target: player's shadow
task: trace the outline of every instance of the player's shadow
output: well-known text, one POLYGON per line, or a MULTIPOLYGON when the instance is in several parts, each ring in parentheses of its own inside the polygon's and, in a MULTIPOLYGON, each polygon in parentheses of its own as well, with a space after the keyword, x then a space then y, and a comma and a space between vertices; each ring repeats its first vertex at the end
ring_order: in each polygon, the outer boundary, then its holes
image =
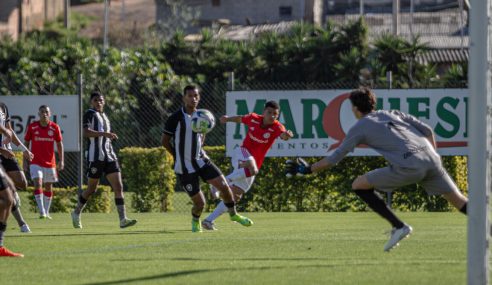
POLYGON ((135 282, 149 281, 153 281, 171 278, 190 275, 211 272, 217 272, 221 271, 228 272, 236 270, 242 270, 240 271, 251 270, 262 270, 283 269, 291 267, 292 268, 319 268, 334 267, 334 265, 305 265, 303 266, 270 266, 252 267, 230 268, 201 269, 179 271, 162 274, 136 278, 128 279, 124 279, 111 281, 90 283, 85 283, 85 285, 104 285, 121 284, 125 284, 135 282))
POLYGON ((173 234, 177 232, 173 231, 169 231, 163 230, 158 231, 152 230, 154 231, 123 231, 121 232, 91 233, 84 232, 72 233, 46 234, 31 234, 13 235, 8 238, 27 238, 48 237, 56 237, 79 236, 112 236, 129 235, 133 235, 156 234, 173 234))

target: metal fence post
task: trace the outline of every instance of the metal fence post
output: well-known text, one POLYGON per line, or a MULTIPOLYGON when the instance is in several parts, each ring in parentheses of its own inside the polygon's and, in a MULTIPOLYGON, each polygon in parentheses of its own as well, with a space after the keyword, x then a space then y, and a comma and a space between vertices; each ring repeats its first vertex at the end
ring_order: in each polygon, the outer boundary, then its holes
POLYGON ((233 91, 235 89, 234 82, 235 80, 234 79, 235 75, 234 77, 234 72, 229 72, 228 79, 228 89, 229 91, 233 91))
MULTIPOLYGON (((392 71, 388 71, 386 75, 387 75, 387 77, 388 89, 392 89, 392 71)), ((386 203, 389 208, 393 207, 392 206, 392 192, 387 192, 387 201, 386 203)))
POLYGON ((83 83, 84 85, 83 78, 83 74, 79 73, 77 77, 77 91, 79 98, 78 118, 79 128, 78 142, 79 144, 79 155, 77 171, 77 177, 79 193, 81 193, 83 188, 83 163, 84 159, 83 140, 82 118, 83 110, 83 83))

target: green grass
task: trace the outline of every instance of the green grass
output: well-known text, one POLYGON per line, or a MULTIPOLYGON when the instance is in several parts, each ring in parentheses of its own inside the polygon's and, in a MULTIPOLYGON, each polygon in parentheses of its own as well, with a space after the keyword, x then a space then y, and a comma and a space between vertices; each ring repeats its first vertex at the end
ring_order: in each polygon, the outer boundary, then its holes
POLYGON ((194 234, 190 233, 190 217, 183 213, 172 213, 130 214, 140 221, 135 227, 122 230, 118 228, 116 214, 83 214, 83 230, 72 229, 69 214, 53 214, 53 221, 37 220, 35 213, 26 213, 27 219, 33 231, 32 235, 19 233, 14 221, 10 220, 5 245, 26 255, 23 259, 1 258, 0 263, 1 284, 225 284, 434 284, 465 284, 466 256, 466 217, 457 213, 401 213, 402 218, 414 227, 414 235, 402 242, 400 247, 389 253, 383 252, 383 246, 387 239, 383 232, 388 229, 387 224, 373 213, 255 213, 247 215, 254 219, 255 225, 249 229, 230 222, 223 216, 218 221, 219 231, 194 234))

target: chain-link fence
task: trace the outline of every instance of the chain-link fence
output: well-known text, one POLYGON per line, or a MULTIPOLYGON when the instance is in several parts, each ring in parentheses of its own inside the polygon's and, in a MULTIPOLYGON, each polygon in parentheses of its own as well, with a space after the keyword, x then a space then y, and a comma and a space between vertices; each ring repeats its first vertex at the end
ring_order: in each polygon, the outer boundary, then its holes
MULTIPOLYGON (((106 102, 105 111, 111 122, 112 129, 120 138, 114 142, 114 148, 118 150, 127 147, 157 147, 161 145, 161 139, 163 128, 168 117, 182 106, 182 92, 181 87, 174 87, 163 91, 149 92, 153 88, 147 88, 143 92, 139 83, 131 84, 129 88, 116 91, 102 82, 82 82, 81 86, 76 82, 63 84, 74 86, 66 92, 55 92, 51 95, 65 95, 69 92, 76 93, 78 89, 82 92, 83 111, 88 110, 89 104, 90 92, 97 90, 106 96, 106 102)), ((244 91, 249 90, 319 90, 342 89, 349 90, 357 87, 361 84, 369 85, 374 88, 386 89, 393 84, 398 84, 385 81, 364 81, 359 82, 353 82, 319 83, 313 82, 307 83, 299 82, 279 83, 257 82, 242 82, 235 80, 207 83, 198 85, 201 92, 201 101, 198 107, 209 109, 218 117, 226 113, 226 94, 228 90, 244 91)), ((80 152, 65 152, 65 169, 60 175, 59 187, 77 186, 81 175, 79 165, 81 157, 80 152)), ((218 124, 212 133, 207 135, 206 145, 225 145, 226 137, 225 125, 218 124)), ((0 91, 8 87, 8 95, 27 95, 25 87, 12 83, 6 85, 4 81, 0 91)), ((39 90, 62 90, 54 87, 53 83, 45 82, 30 82, 33 86, 37 85, 39 90)), ((444 86, 430 86, 423 83, 416 84, 416 88, 441 88, 444 86)), ((463 82, 454 82, 453 87, 466 88, 467 83, 463 82)), ((18 135, 22 140, 25 134, 18 131, 18 135)), ((189 208, 186 204, 182 204, 178 207, 189 208)), ((38 106, 25 106, 36 110, 38 106)), ((17 110, 10 110, 13 115, 17 110)), ((84 140, 83 149, 85 149, 86 141, 84 140)))

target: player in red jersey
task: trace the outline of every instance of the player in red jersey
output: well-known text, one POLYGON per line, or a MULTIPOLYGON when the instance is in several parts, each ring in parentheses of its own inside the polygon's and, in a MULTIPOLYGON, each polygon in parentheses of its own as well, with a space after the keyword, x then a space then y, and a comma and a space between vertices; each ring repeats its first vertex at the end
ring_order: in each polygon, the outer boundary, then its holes
MULTIPOLYGON (((248 131, 241 147, 235 149, 231 161, 234 170, 226 177, 233 193, 236 204, 244 194, 249 190, 264 160, 266 154, 271 147, 277 137, 279 137, 284 140, 288 140, 293 137, 292 131, 288 130, 277 120, 281 109, 276 101, 270 101, 265 104, 264 110, 262 115, 252 113, 242 116, 229 116, 225 115, 220 118, 220 122, 224 124, 228 122, 242 123, 248 126, 248 131)), ((202 221, 202 228, 209 230, 216 230, 214 221, 227 210, 222 200, 213 212, 206 219, 202 221)), ((212 194, 216 197, 218 192, 212 187, 212 194)))
MULTIPOLYGON (((32 122, 28 127, 25 136, 25 144, 27 148, 31 147, 31 152, 35 155, 29 166, 30 174, 34 184, 34 193, 36 201, 40 214, 40 219, 51 219, 49 211, 53 194, 52 189, 52 184, 58 181, 58 175, 57 170, 64 170, 64 151, 60 127, 55 123, 50 120, 51 112, 50 108, 45 105, 39 106, 39 121, 32 122), (56 163, 54 149, 54 143, 56 143, 59 160, 58 166, 56 163)), ((26 160, 24 165, 27 165, 26 160)))

